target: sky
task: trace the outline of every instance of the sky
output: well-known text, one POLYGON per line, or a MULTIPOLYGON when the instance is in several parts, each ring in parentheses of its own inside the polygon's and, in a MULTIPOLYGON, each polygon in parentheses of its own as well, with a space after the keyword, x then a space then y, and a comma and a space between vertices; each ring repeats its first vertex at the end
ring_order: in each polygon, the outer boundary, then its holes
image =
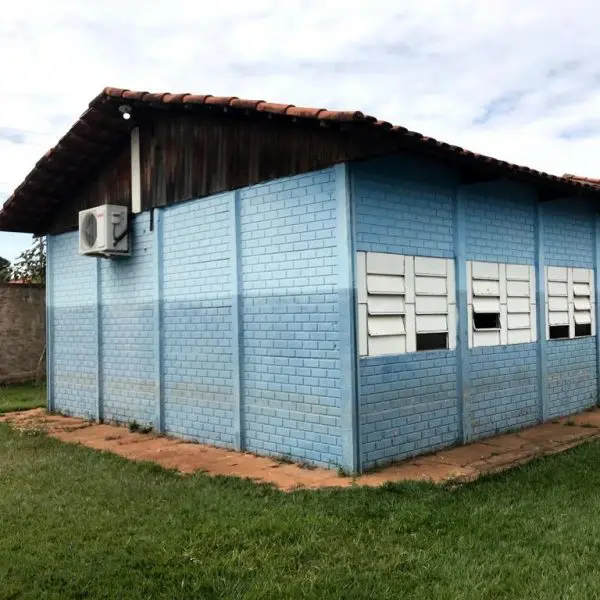
MULTIPOLYGON (((485 2, 478 0, 306 0, 288 1, 186 0, 98 0, 89 3, 78 0, 21 0, 4 4, 0 26, 0 204, 5 200, 41 157, 64 133, 105 85, 141 90, 205 93, 236 96, 335 109, 357 109, 430 136, 486 154, 556 174, 571 173, 600 177, 600 37, 597 33, 599 0, 500 0, 485 2)), ((0 255, 12 260, 31 244, 31 236, 0 233, 0 255)))

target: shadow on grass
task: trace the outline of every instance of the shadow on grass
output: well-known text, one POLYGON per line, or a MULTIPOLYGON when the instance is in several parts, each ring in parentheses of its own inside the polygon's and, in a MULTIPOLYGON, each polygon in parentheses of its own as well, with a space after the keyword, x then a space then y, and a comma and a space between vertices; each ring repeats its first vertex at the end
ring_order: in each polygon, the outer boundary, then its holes
POLYGON ((30 383, 16 384, 0 385, 0 414, 15 411, 22 411, 46 406, 46 388, 45 383, 28 382, 30 383))

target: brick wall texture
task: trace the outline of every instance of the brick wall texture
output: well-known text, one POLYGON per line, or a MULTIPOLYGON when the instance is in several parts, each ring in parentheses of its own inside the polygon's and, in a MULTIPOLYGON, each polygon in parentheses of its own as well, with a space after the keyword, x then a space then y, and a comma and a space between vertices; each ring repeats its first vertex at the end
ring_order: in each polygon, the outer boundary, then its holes
POLYGON ((25 381, 40 376, 45 376, 45 363, 39 361, 42 357, 46 343, 45 332, 45 290, 44 286, 5 284, 0 283, 0 383, 9 382, 25 381))
MULTIPOLYGON (((347 343, 353 325, 340 317, 340 270, 357 250, 455 259, 459 230, 464 237, 467 260, 536 264, 537 202, 534 190, 507 181, 461 186, 457 171, 429 160, 397 155, 348 165, 352 248, 343 246, 340 224, 339 169, 327 169, 162 208, 162 260, 157 268, 157 234, 148 212, 134 217, 131 258, 109 261, 78 256, 76 232, 50 238, 48 249, 51 267, 52 395, 57 409, 85 416, 96 416, 99 399, 106 419, 156 424, 158 396, 163 398, 164 428, 170 434, 226 447, 242 446, 255 453, 285 456, 319 465, 340 466, 348 440, 345 364, 356 364, 357 424, 353 431, 363 469, 461 442, 465 419, 473 439, 536 423, 540 414, 539 343, 467 349, 465 357, 470 365, 465 411, 458 400, 461 366, 458 350, 439 350, 356 360, 347 343), (464 221, 457 227, 457 194, 462 194, 464 221), (160 389, 156 373, 163 374, 160 389)), ((597 401, 595 336, 573 340, 547 340, 547 416, 573 413, 597 401)), ((543 205, 543 246, 547 265, 594 267, 594 219, 586 206, 567 201, 543 205)))

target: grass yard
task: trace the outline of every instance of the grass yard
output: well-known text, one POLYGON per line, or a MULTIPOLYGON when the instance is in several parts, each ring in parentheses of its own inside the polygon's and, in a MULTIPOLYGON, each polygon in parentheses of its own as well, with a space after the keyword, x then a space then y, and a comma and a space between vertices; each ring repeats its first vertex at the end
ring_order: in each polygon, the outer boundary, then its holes
POLYGON ((236 598, 261 599, 314 598, 414 598, 418 599, 493 598, 594 598, 600 595, 600 442, 594 442, 501 475, 453 489, 413 484, 377 489, 285 493, 230 478, 183 477, 150 464, 132 463, 113 455, 62 443, 39 432, 19 433, 0 423, 0 598, 117 598, 236 598))
POLYGON ((32 383, 18 385, 0 385, 0 414, 7 412, 23 410, 34 408, 42 407, 46 405, 46 391, 45 386, 32 383))

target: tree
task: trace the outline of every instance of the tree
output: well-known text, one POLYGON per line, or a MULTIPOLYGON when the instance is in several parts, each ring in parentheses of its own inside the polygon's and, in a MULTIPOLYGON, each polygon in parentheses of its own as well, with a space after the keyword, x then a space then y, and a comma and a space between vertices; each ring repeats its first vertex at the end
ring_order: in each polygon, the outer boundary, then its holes
POLYGON ((12 269, 12 279, 32 283, 44 283, 46 271, 46 251, 44 239, 41 237, 34 240, 32 247, 19 255, 13 264, 12 269))
POLYGON ((5 282, 10 280, 11 276, 11 262, 6 259, 0 256, 0 282, 5 282))

